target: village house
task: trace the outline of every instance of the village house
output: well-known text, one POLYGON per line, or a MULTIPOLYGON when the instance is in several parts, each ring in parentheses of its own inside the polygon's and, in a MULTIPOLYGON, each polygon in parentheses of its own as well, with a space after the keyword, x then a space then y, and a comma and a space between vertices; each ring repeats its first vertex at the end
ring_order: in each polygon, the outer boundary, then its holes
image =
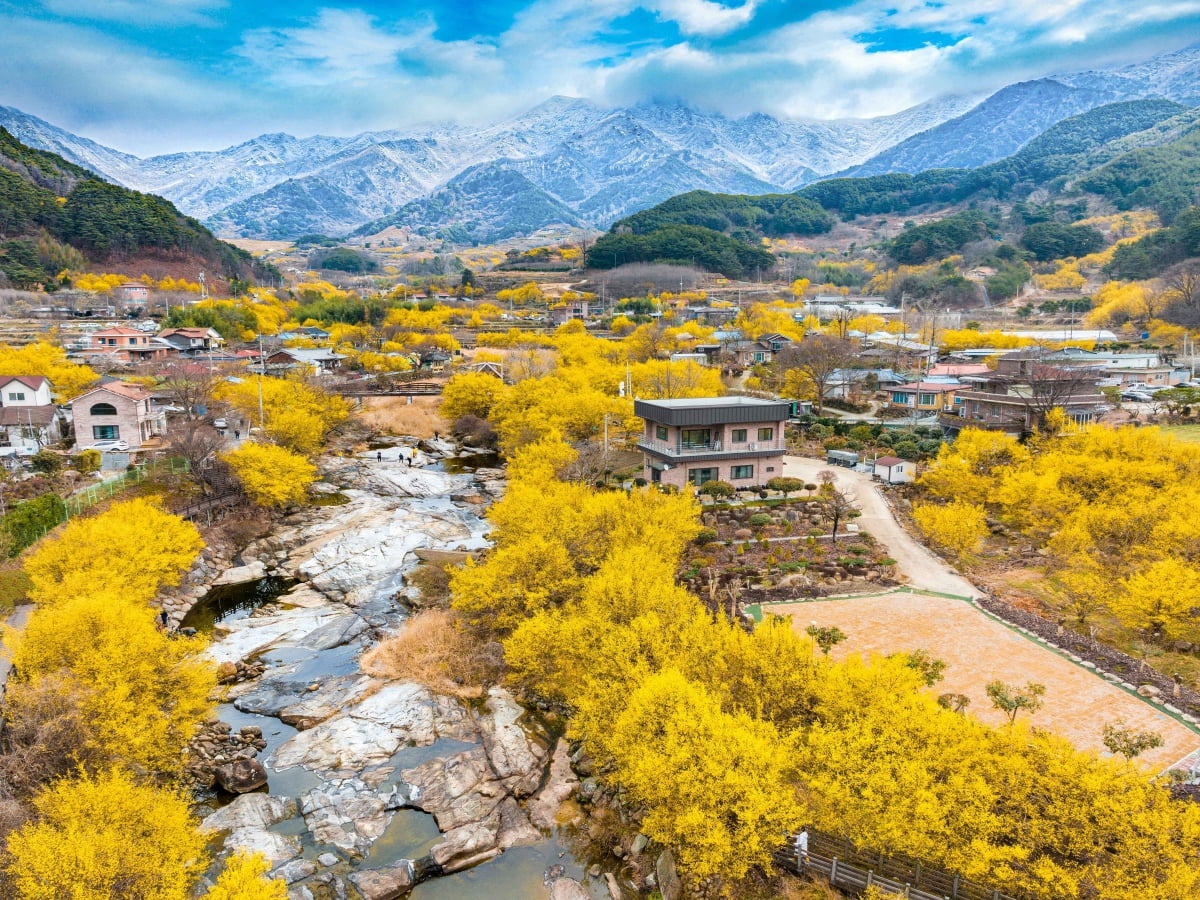
POLYGON ((77 447, 85 448, 100 440, 121 440, 126 442, 132 451, 165 433, 165 413, 152 405, 150 393, 135 385, 114 380, 92 389, 70 401, 77 447))
POLYGON ((139 282, 127 282, 117 287, 117 293, 118 297, 125 305, 134 306, 144 306, 147 302, 149 298, 149 290, 148 286, 139 282))
POLYGON ((317 375, 329 374, 340 369, 345 356, 326 349, 289 348, 284 347, 267 356, 266 361, 266 369, 287 369, 298 370, 317 375))
POLYGON ((66 431, 66 417, 53 402, 51 383, 43 376, 11 376, 0 376, 0 455, 20 454, 27 455, 35 453, 43 447, 61 441, 66 431))
POLYGON ((209 327, 180 327, 162 330, 157 336, 159 340, 171 346, 182 355, 191 356, 219 349, 225 342, 219 332, 209 327))
POLYGON ((1016 436, 1028 435, 1037 427, 1042 416, 1052 408, 1061 408, 1069 418, 1082 425, 1089 424, 1099 417, 1107 406, 1097 386, 1104 373, 1103 366, 1062 366, 1049 362, 1046 355, 1034 349, 1007 353, 998 359, 996 370, 985 374, 964 376, 956 395, 957 403, 954 412, 939 414, 939 422, 951 440, 961 430, 968 427, 999 431, 1016 436))
POLYGON ((912 461, 893 456, 877 457, 873 462, 873 471, 874 477, 887 484, 894 484, 911 483, 916 479, 916 464, 912 461))
POLYGON ((711 480, 725 481, 737 487, 753 487, 781 475, 785 448, 784 426, 790 414, 790 403, 738 396, 644 401, 635 400, 634 411, 646 424, 637 445, 644 455, 643 475, 649 482, 667 484, 682 488, 688 484, 698 485, 711 480))
POLYGON ((173 352, 171 347, 159 341, 153 336, 141 330, 124 326, 112 326, 89 333, 84 339, 79 355, 86 357, 109 355, 120 361, 134 364, 166 358, 173 352))
POLYGON ((937 412, 952 409, 959 401, 955 394, 961 387, 957 382, 925 381, 893 386, 889 392, 889 406, 931 412, 937 412))

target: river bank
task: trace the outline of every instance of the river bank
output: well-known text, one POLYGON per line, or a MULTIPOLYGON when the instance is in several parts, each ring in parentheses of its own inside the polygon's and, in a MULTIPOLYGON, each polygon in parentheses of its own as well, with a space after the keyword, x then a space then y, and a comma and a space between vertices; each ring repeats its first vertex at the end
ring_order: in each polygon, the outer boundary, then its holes
POLYGON ((219 764, 262 762, 267 788, 235 795, 215 795, 206 805, 204 826, 217 832, 225 850, 242 847, 265 853, 293 900, 353 897, 383 900, 410 895, 416 898, 606 898, 622 895, 615 877, 573 850, 578 809, 568 800, 579 786, 556 728, 530 714, 505 690, 494 687, 476 701, 439 695, 419 685, 374 677, 361 671, 359 656, 382 638, 402 628, 408 614, 406 574, 418 563, 417 552, 472 551, 487 547, 486 506, 504 490, 502 470, 454 471, 462 465, 437 461, 454 448, 429 441, 413 467, 402 454, 379 448, 357 458, 325 458, 316 492, 339 496, 339 505, 307 507, 276 524, 268 535, 254 541, 209 582, 247 591, 252 600, 210 616, 214 637, 209 653, 226 681, 219 719, 207 732, 208 754, 219 764), (255 592, 266 578, 279 595, 255 610, 255 592))

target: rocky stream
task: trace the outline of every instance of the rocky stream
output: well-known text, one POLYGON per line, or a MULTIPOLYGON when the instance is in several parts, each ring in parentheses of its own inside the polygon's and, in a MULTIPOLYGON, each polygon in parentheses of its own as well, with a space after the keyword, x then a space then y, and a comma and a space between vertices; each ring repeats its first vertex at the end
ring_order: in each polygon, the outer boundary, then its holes
POLYGON ((218 714, 195 741, 197 778, 216 782, 205 804, 203 822, 224 851, 242 847, 262 852, 289 886, 289 900, 483 899, 494 900, 620 898, 625 887, 612 872, 621 861, 608 854, 608 865, 576 856, 572 834, 580 809, 570 798, 581 788, 565 743, 500 687, 471 703, 436 694, 417 684, 383 680, 361 672, 358 657, 378 640, 405 626, 405 577, 425 551, 470 551, 487 546, 485 508, 505 487, 501 470, 456 471, 450 445, 426 441, 412 468, 393 449, 324 461, 317 491, 331 498, 330 505, 311 506, 286 518, 218 572, 211 556, 166 607, 176 623, 214 631, 210 650, 226 688, 218 714))

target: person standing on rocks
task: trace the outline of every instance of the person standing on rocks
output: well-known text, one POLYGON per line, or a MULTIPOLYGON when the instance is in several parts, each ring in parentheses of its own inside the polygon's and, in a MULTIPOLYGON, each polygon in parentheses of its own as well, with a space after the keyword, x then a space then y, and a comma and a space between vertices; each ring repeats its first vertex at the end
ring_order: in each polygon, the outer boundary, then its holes
POLYGON ((382 453, 381 451, 377 451, 377 461, 382 461, 383 457, 382 458, 382 453))

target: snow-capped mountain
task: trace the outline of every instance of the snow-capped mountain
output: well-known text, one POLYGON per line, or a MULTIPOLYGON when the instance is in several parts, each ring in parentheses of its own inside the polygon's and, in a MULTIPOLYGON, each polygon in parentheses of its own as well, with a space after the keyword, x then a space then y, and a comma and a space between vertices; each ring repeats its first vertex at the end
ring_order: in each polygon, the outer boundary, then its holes
POLYGON ((1029 141, 1066 118, 1112 102, 1161 97, 1190 105, 1200 104, 1200 47, 1192 47, 1115 69, 1061 74, 1005 87, 969 111, 895 144, 862 164, 838 173, 847 176, 864 176, 896 172, 916 172, 931 168, 983 166, 1012 154, 1029 141))
POLYGON ((880 118, 827 121, 786 121, 760 113, 733 119, 676 104, 652 103, 611 110, 580 98, 554 97, 520 116, 485 127, 446 125, 364 133, 348 137, 265 134, 222 151, 178 153, 142 159, 104 147, 15 109, 0 107, 0 123, 29 145, 54 152, 121 184, 166 197, 225 236, 284 238, 315 231, 337 234, 390 224, 451 228, 480 240, 555 223, 606 226, 617 218, 692 189, 755 193, 789 191, 834 173, 862 175, 945 166, 978 166, 1011 154, 1056 122, 1105 103, 1157 95, 1192 104, 1200 97, 1200 48, 1191 48, 1120 68, 1065 74, 1009 86, 988 97, 947 97, 880 118))

